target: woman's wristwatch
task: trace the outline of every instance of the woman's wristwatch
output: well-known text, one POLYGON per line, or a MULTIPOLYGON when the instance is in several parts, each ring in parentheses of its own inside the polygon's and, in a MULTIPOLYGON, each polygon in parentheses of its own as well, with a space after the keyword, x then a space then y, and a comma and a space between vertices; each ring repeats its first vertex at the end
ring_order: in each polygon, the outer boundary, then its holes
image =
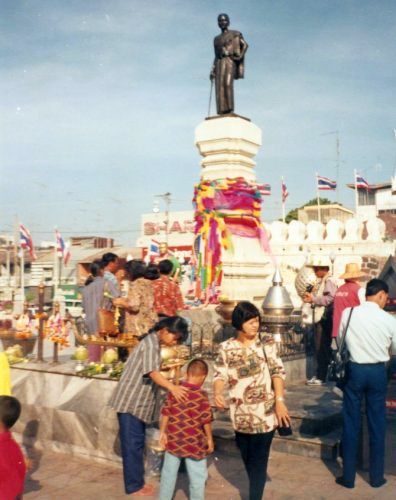
POLYGON ((279 397, 275 397, 275 401, 279 401, 284 402, 285 400, 283 396, 277 396, 279 397))

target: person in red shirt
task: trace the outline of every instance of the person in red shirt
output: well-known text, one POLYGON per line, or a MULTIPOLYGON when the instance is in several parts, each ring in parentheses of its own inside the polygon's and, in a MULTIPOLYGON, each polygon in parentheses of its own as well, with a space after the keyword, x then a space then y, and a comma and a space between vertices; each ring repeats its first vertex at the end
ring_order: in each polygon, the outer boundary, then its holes
POLYGON ((190 362, 187 368, 187 380, 180 385, 188 390, 188 401, 178 402, 169 392, 161 412, 162 416, 160 427, 160 443, 166 450, 161 476, 159 500, 172 500, 181 459, 184 458, 189 479, 190 498, 196 500, 204 500, 205 484, 207 477, 207 455, 213 452, 214 448, 211 426, 212 414, 207 394, 201 388, 208 373, 208 365, 202 359, 195 359, 190 362))
POLYGON ((366 274, 360 270, 359 265, 355 263, 348 263, 345 268, 345 272, 339 277, 345 280, 345 283, 338 288, 334 297, 333 323, 332 330, 332 339, 337 338, 342 314, 346 308, 358 306, 365 301, 365 291, 359 283, 360 279, 366 276, 366 274))
POLYGON ((0 500, 16 500, 22 496, 24 488, 24 483, 26 472, 26 464, 19 445, 13 440, 10 429, 19 418, 21 411, 21 406, 18 400, 11 396, 0 396, 0 500))
POLYGON ((178 284, 170 278, 173 269, 173 265, 171 261, 166 259, 159 262, 158 264, 160 275, 159 279, 153 281, 152 283, 154 291, 154 309, 158 315, 173 316, 177 315, 177 311, 184 309, 184 301, 178 284))

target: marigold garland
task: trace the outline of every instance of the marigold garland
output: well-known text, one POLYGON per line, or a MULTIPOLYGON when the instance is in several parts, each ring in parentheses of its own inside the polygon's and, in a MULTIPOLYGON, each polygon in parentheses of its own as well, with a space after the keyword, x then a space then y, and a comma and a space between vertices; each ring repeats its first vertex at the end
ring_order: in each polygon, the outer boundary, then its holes
POLYGON ((268 251, 268 240, 261 220, 262 188, 260 184, 246 181, 243 177, 212 180, 204 180, 195 186, 193 202, 195 210, 195 236, 194 251, 196 259, 197 274, 196 297, 201 298, 202 292, 205 292, 206 300, 216 298, 216 288, 221 285, 222 275, 222 254, 223 250, 233 251, 232 235, 254 238, 258 238, 263 249, 268 251))

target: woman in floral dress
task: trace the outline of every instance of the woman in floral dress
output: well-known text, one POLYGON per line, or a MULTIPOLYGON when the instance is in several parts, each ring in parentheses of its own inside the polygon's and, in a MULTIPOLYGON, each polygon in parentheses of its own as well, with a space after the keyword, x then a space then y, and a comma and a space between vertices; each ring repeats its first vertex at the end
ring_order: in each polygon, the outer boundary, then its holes
POLYGON ((125 268, 129 282, 128 296, 124 299, 121 298, 114 301, 115 305, 125 307, 125 332, 134 334, 139 337, 147 332, 151 329, 158 319, 154 309, 154 295, 152 282, 145 278, 146 266, 141 260, 132 260, 126 263, 125 268))
POLYGON ((215 364, 214 383, 215 404, 220 409, 225 409, 226 405, 223 395, 223 391, 227 383, 230 400, 230 417, 235 431, 236 441, 249 478, 249 500, 261 500, 265 486, 268 460, 271 444, 276 427, 290 427, 290 419, 284 399, 284 385, 285 371, 281 360, 277 355, 275 343, 271 338, 261 339, 259 334, 260 328, 260 314, 256 306, 248 302, 240 302, 235 308, 232 314, 232 324, 237 331, 236 338, 231 338, 220 344, 219 354, 215 364))

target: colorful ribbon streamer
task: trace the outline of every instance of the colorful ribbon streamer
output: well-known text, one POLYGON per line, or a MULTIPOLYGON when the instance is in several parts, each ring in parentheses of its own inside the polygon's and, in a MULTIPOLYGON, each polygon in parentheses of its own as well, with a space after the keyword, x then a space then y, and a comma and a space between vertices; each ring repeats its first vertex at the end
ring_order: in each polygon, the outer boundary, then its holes
POLYGON ((202 181, 195 186, 193 202, 195 210, 195 230, 196 238, 194 246, 197 265, 197 276, 196 297, 201 298, 202 292, 205 292, 206 300, 216 299, 216 288, 221 285, 222 273, 222 254, 223 250, 233 251, 232 235, 254 238, 258 238, 263 249, 269 253, 268 239, 261 221, 261 206, 262 202, 261 185, 248 182, 243 177, 202 181))

